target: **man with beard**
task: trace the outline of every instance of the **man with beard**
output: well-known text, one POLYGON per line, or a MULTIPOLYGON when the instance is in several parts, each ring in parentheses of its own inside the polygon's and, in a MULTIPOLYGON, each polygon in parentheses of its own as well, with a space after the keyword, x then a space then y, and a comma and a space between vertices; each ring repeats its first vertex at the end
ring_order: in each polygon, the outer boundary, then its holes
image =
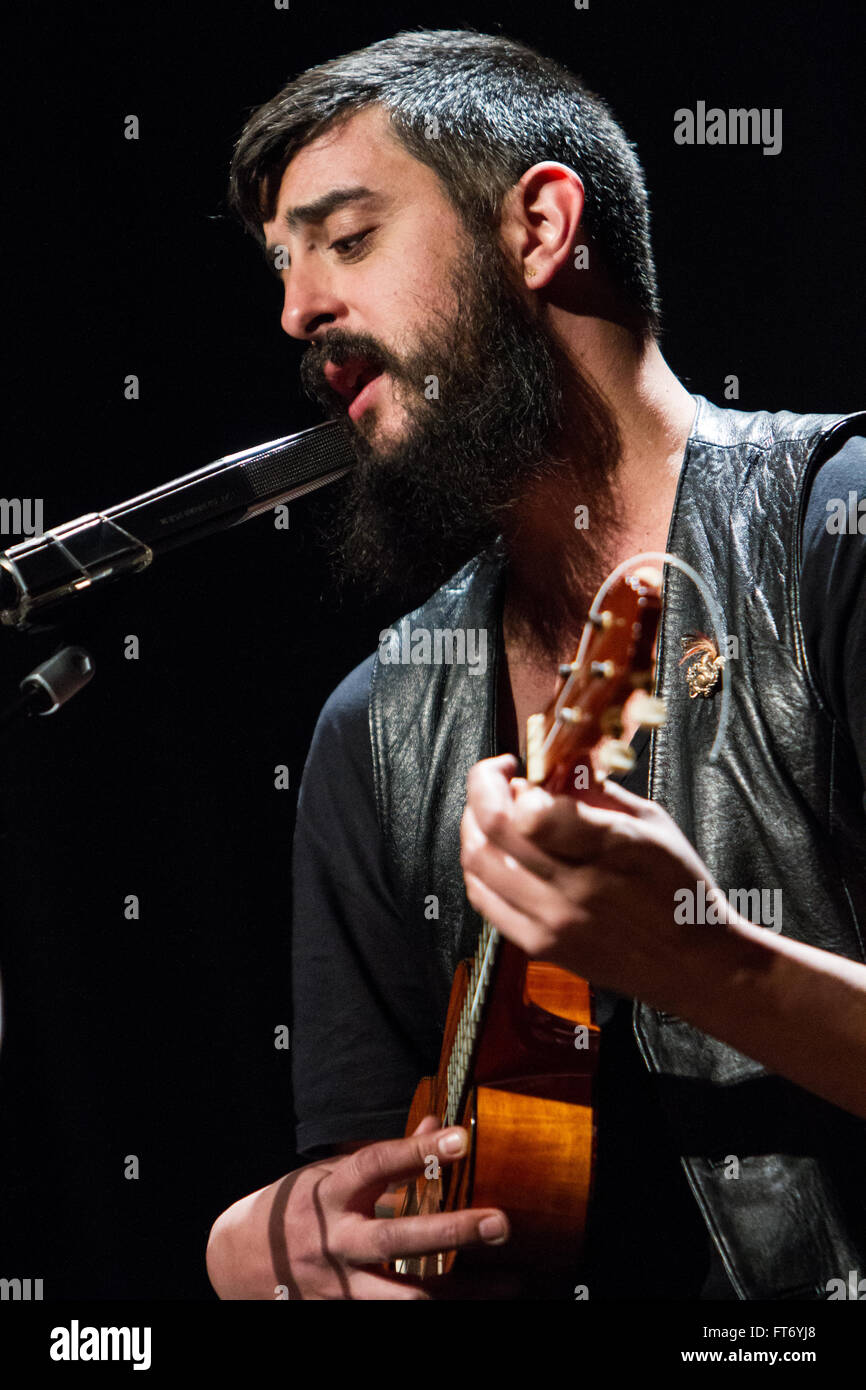
MULTIPOLYGON (((722 411, 686 391, 663 361, 643 176, 633 150, 605 106, 569 73, 519 44, 470 32, 404 33, 303 74, 251 117, 234 155, 232 201, 284 282, 283 329, 306 344, 304 386, 347 425, 359 461, 346 490, 335 546, 343 570, 370 582, 442 585, 411 618, 417 628, 483 629, 495 657, 483 680, 459 667, 390 662, 382 649, 348 676, 324 706, 304 772, 294 851, 294 1067, 298 1150, 315 1161, 236 1203, 213 1225, 208 1273, 220 1296, 389 1299, 428 1297, 417 1285, 381 1272, 386 1259, 508 1241, 508 1217, 490 1209, 377 1221, 373 1207, 388 1184, 421 1174, 432 1151, 446 1163, 466 1150, 467 1136, 428 1117, 410 1139, 400 1139, 416 1081, 436 1069, 451 976, 479 929, 459 870, 459 826, 471 767, 462 856, 470 901, 525 950, 593 980, 601 1032, 596 1183, 580 1277, 592 1297, 812 1297, 866 1256, 866 1211, 854 1177, 863 1158, 866 970, 858 924, 866 921, 862 857, 866 706, 854 659, 865 650, 862 542, 843 547, 825 528, 827 497, 846 495, 863 471, 862 419, 722 411), (675 550, 711 582, 746 658, 719 771, 705 766, 716 705, 683 697, 676 639, 707 616, 670 580, 662 620, 672 717, 655 742, 626 725, 637 760, 623 787, 608 781, 587 806, 524 789, 516 774, 527 716, 549 704, 560 662, 571 659, 592 596, 611 568, 636 552, 675 550), (715 933, 674 923, 674 892, 696 882, 712 897, 732 884, 780 884, 787 896, 785 938, 732 913, 715 933), (803 1038, 803 1000, 809 997, 821 1028, 803 1038), (636 1286, 635 1270, 652 1250, 653 1275, 636 1286), (831 570, 837 619, 824 622, 831 570), (792 738, 792 711, 809 732, 792 738)), ((539 1277, 520 1292, 556 1296, 539 1277)))

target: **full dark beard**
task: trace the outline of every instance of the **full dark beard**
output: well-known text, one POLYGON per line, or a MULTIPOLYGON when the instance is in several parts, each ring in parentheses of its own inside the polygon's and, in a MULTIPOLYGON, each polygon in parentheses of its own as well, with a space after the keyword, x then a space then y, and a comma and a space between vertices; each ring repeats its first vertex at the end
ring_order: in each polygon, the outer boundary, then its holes
POLYGON ((397 357, 370 337, 335 330, 306 354, 300 371, 304 388, 334 416, 346 416, 346 404, 326 383, 321 369, 328 358, 338 366, 352 356, 361 356, 390 373, 395 395, 405 409, 408 425, 399 442, 375 446, 363 432, 364 416, 347 429, 358 463, 334 498, 325 533, 338 579, 352 577, 377 593, 394 587, 403 595, 427 593, 497 537, 521 534, 521 502, 552 483, 565 488, 564 501, 601 497, 615 466, 618 447, 616 427, 600 395, 579 373, 517 287, 495 239, 489 235, 467 241, 453 280, 454 318, 445 328, 435 328, 418 339, 415 351, 397 357))

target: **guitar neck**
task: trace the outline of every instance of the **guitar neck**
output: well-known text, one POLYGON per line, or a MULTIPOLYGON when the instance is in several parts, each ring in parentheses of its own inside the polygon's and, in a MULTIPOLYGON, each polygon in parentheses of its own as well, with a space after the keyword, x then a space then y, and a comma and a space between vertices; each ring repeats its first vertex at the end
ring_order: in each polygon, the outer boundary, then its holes
POLYGON ((475 953, 469 966, 469 982, 449 1058, 447 1072, 447 1095, 444 1120, 446 1127, 457 1124, 462 1113, 468 1084, 473 1053, 480 1028, 493 970, 501 938, 499 932, 484 918, 475 953))
MULTIPOLYGON (((560 667, 558 687, 545 713, 530 716, 527 727, 527 781, 554 793, 576 797, 607 772, 626 770, 634 760, 633 750, 620 742, 624 707, 634 709, 639 722, 658 724, 663 718, 663 706, 647 695, 653 679, 653 653, 659 617, 661 575, 647 566, 637 566, 632 574, 615 572, 596 597, 573 662, 560 667)), ((500 943, 499 932, 484 919, 473 959, 468 963, 467 985, 448 1059, 444 1124, 456 1125, 463 1114, 475 1051, 500 943)))

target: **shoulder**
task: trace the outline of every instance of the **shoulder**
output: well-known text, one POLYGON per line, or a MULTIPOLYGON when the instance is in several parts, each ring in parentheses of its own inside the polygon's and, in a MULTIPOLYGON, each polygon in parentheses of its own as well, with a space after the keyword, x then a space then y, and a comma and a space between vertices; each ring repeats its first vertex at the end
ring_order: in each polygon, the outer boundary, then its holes
POLYGON ((375 653, 368 656, 343 678, 328 697, 319 715, 314 736, 334 735, 341 738, 355 736, 361 727, 367 728, 369 694, 370 684, 375 657, 375 653))
POLYGON ((835 718, 850 729, 856 743, 866 735, 866 703, 860 693, 863 665, 866 660, 866 432, 847 437, 821 461, 811 479, 804 505, 799 579, 800 615, 808 660, 819 694, 835 718))
POLYGON ((349 672, 327 698, 317 719, 306 760, 300 795, 300 803, 308 806, 311 800, 331 802, 340 790, 344 792, 348 787, 357 792, 372 791, 372 764, 369 722, 369 690, 375 655, 370 655, 349 672))
POLYGON ((701 395, 695 395, 696 411, 690 438, 690 442, 725 450, 747 446, 768 454, 787 446, 808 452, 825 436, 830 442, 834 435, 849 433, 866 422, 866 413, 856 411, 829 413, 760 410, 746 411, 716 404, 701 395))
POLYGON ((861 493, 866 481, 866 421, 856 433, 845 439, 829 452, 816 469, 809 486, 804 528, 814 538, 818 538, 818 533, 834 534, 833 525, 828 532, 826 524, 829 518, 841 528, 843 502, 848 522, 847 512, 850 492, 861 493))
POLYGON ((828 567, 849 574, 852 579, 862 564, 866 548, 866 423, 858 434, 853 434, 831 447, 815 469, 806 486, 802 514, 801 578, 805 589, 815 577, 829 580, 828 567))

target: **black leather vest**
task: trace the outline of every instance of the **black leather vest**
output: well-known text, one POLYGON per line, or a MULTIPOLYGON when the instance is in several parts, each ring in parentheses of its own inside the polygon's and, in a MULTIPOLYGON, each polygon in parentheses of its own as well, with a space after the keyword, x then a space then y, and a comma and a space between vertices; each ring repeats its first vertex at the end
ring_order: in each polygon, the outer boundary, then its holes
MULTIPOLYGON (((866 416, 803 416, 722 410, 700 397, 681 472, 667 548, 697 568, 716 598, 739 653, 729 662, 731 705, 729 726, 715 765, 706 762, 718 718, 718 699, 690 699, 682 667, 680 636, 711 629, 699 592, 677 570, 667 569, 659 644, 658 691, 668 704, 667 724, 652 735, 649 791, 683 829, 722 889, 782 889, 782 933, 857 960, 866 960, 866 820, 860 776, 850 744, 824 707, 809 672, 798 613, 800 526, 806 483, 829 447, 866 427, 866 416)), ((634 1032, 679 1140, 684 1171, 733 1284, 740 1298, 824 1298, 828 1279, 866 1274, 866 1123, 767 1072, 764 1067, 673 1017, 636 1002, 634 1032)), ((459 861, 459 829, 468 770, 477 760, 496 754, 496 697, 504 573, 504 556, 498 544, 472 561, 408 618, 410 629, 486 631, 487 674, 473 674, 467 665, 375 661, 370 693, 370 723, 378 814, 397 896, 407 920, 428 934, 431 988, 442 1023, 456 962, 473 951, 480 919, 466 901, 459 861)), ((805 1016, 803 1029, 819 1028, 822 1020, 805 1016)))

